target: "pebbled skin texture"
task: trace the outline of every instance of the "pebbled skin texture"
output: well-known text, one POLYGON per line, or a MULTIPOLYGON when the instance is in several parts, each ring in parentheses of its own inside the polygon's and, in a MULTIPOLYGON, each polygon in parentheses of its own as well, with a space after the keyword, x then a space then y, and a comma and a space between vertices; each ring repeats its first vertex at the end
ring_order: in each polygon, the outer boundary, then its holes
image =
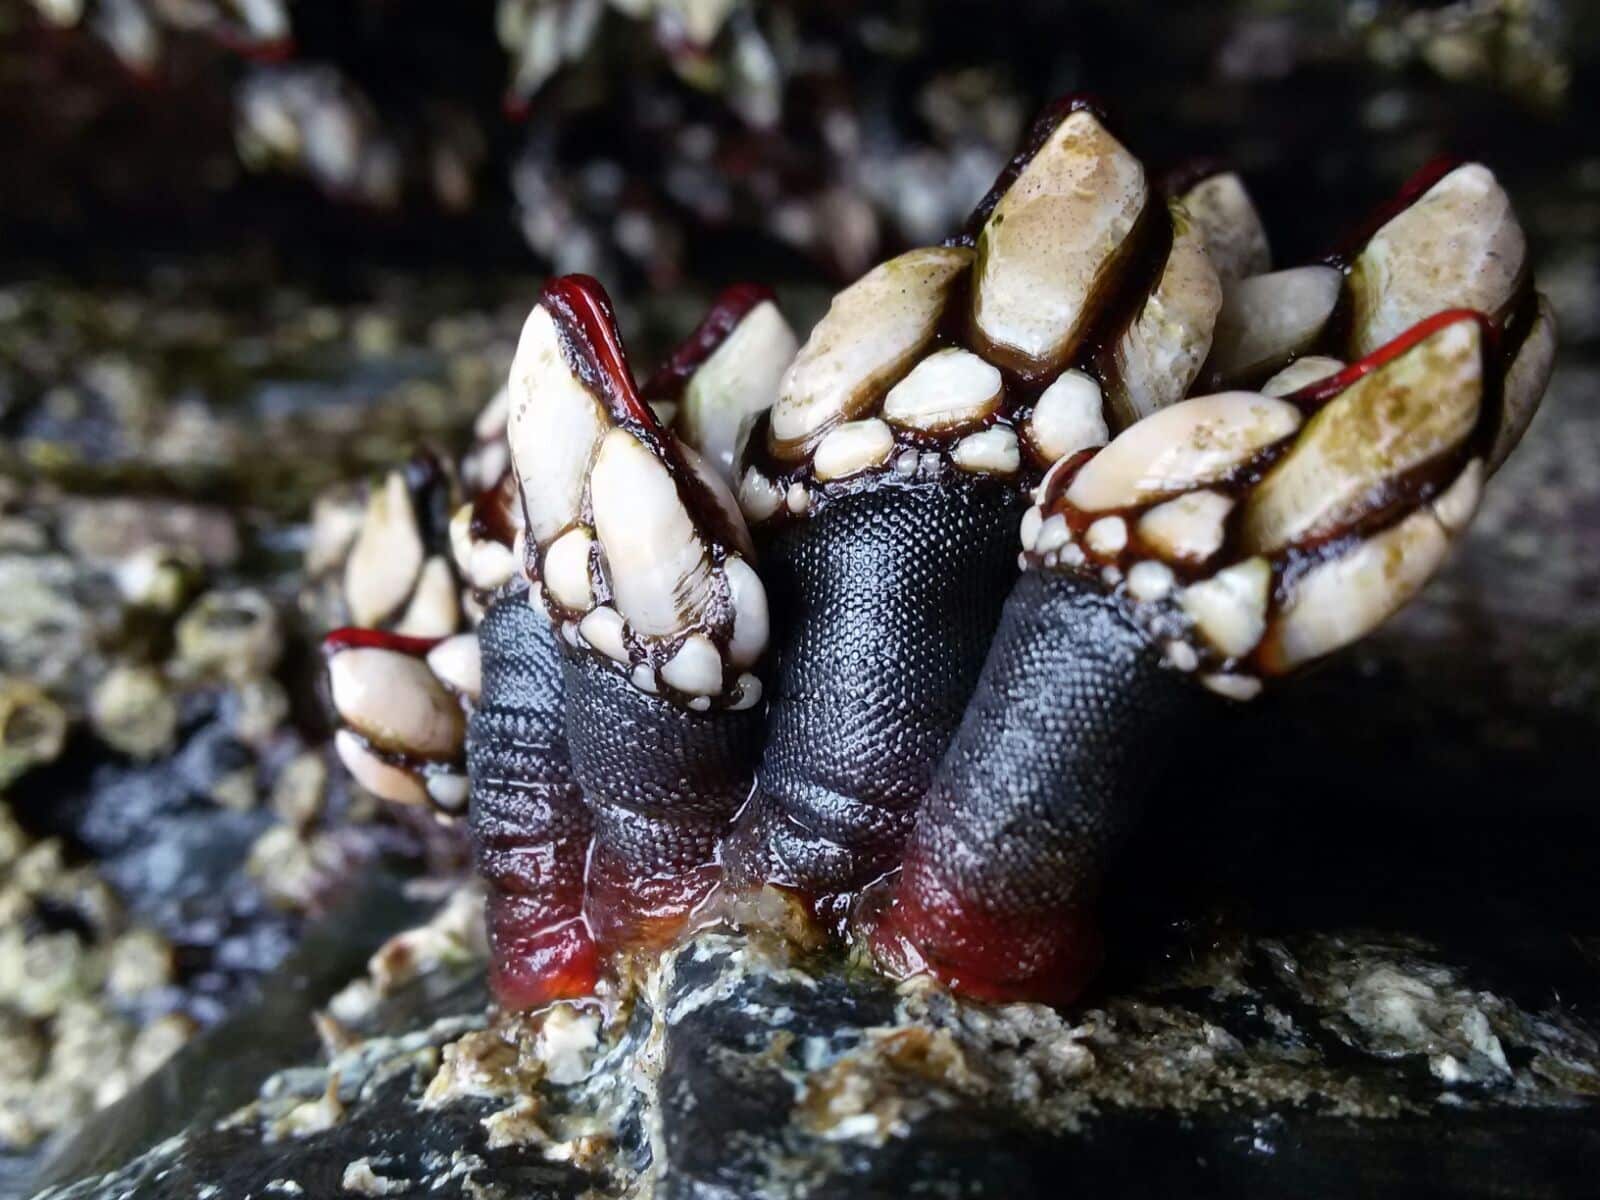
POLYGON ((759 710, 692 712, 642 692, 614 670, 579 652, 563 656, 567 731, 575 774, 594 817, 594 839, 585 912, 597 940, 608 949, 628 949, 662 945, 680 930, 684 920, 720 878, 716 850, 733 817, 748 798, 762 737, 759 710))
POLYGON ((524 592, 494 605, 479 627, 483 672, 481 700, 470 722, 468 765, 471 788, 470 820, 478 872, 488 885, 487 920, 491 946, 492 986, 506 1008, 523 1008, 592 992, 598 971, 595 949, 582 917, 585 865, 592 822, 572 770, 565 732, 561 661, 548 620, 530 608, 524 592))
POLYGON ((1016 529, 1025 501, 1011 485, 981 482, 960 486, 884 487, 835 499, 811 518, 784 526, 763 550, 762 567, 777 637, 775 678, 769 690, 768 730, 757 795, 742 819, 729 855, 734 883, 747 888, 769 881, 793 888, 815 901, 858 890, 895 866, 919 801, 972 693, 1006 593, 1016 576, 1016 529))
POLYGON ((873 936, 880 957, 900 970, 929 969, 963 991, 983 998, 1064 1003, 1077 994, 1098 965, 1099 949, 1091 912, 1108 858, 1131 827, 1178 723, 1205 701, 1200 687, 1160 664, 1158 651, 1118 612, 1115 601, 1096 584, 1067 576, 1030 571, 1019 580, 1009 599, 974 698, 921 808, 895 892, 873 936))

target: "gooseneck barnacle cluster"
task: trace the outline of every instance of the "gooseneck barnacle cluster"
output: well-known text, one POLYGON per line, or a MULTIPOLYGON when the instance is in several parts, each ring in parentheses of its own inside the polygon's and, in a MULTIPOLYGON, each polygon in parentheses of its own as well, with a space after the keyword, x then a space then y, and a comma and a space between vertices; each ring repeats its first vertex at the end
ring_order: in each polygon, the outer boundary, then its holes
MULTIPOLYGON (((841 293, 801 347, 765 288, 730 288, 684 346, 639 386, 597 282, 573 276, 547 284, 525 326, 507 390, 485 414, 462 476, 479 495, 457 507, 443 551, 476 633, 413 630, 394 620, 421 581, 389 582, 384 614, 329 637, 331 687, 345 763, 380 796, 460 813, 467 772, 477 864, 487 883, 496 995, 513 1008, 592 993, 622 959, 653 951, 697 921, 751 919, 774 892, 836 935, 864 938, 890 973, 930 972, 973 997, 1068 1001, 1098 962, 1094 897, 1178 726, 1201 704, 1252 700, 1280 677, 1359 639, 1410 599, 1437 570, 1539 404, 1555 350, 1551 310, 1533 289, 1523 234, 1493 173, 1476 163, 1432 165, 1325 262, 1272 271, 1266 233, 1238 176, 1208 167, 1154 179, 1093 104, 1073 97, 1049 109, 960 236, 892 258, 841 293)), ((402 482, 366 516, 363 536, 382 546, 408 493, 402 482)), ((426 531, 413 520, 413 560, 434 562, 426 531)))

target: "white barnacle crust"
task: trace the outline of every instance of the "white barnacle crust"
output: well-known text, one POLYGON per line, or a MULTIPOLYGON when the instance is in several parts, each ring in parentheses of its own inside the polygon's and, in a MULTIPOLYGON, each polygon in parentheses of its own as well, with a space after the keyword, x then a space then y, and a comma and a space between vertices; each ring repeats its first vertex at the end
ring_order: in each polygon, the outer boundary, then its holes
POLYGON ((444 639, 426 654, 426 661, 433 674, 450 689, 475 701, 479 698, 481 688, 481 660, 479 643, 476 632, 467 632, 444 639))
POLYGON ((885 397, 881 415, 893 425, 933 433, 961 431, 979 424, 997 408, 1002 398, 1003 384, 999 370, 973 353, 959 348, 945 348, 924 357, 885 397))
POLYGON ((1403 476, 1458 449, 1477 425, 1482 387, 1482 332, 1478 321, 1465 319, 1448 323, 1395 358, 1371 371, 1321 408, 1309 420, 1291 447, 1250 493, 1241 518, 1241 538, 1247 552, 1270 552, 1347 527, 1388 500, 1388 488, 1403 476))
POLYGON ((466 728, 460 706, 435 676, 423 659, 398 651, 375 647, 350 647, 333 653, 328 668, 331 696, 340 719, 374 745, 387 750, 427 758, 448 758, 460 753, 466 728))
POLYGON ((1496 470, 1519 442, 1538 407, 1548 383, 1554 362, 1557 333, 1555 314, 1547 298, 1541 294, 1536 298, 1537 308, 1532 325, 1507 370, 1503 382, 1501 420, 1489 458, 1489 470, 1496 470))
POLYGON ((1020 452, 1015 432, 1006 426, 996 426, 963 438, 951 451, 951 459, 958 468, 968 472, 1002 475, 1014 474, 1020 467, 1020 452))
POLYGON ((829 431, 816 446, 813 459, 813 468, 816 478, 825 481, 855 475, 886 462, 894 447, 893 434, 885 422, 875 417, 840 424, 829 431))
POLYGON ((1064 118, 996 204, 978 238, 972 302, 972 327, 987 357, 997 357, 1024 374, 1042 375, 1060 366, 1074 352, 1094 312, 1095 304, 1123 261, 1125 245, 1147 203, 1149 190, 1143 165, 1109 133, 1092 112, 1079 109, 1064 118))
POLYGON ((413 773, 384 761, 372 752, 358 735, 349 730, 338 730, 334 737, 335 750, 346 769, 361 787, 381 799, 395 803, 425 805, 429 799, 426 788, 413 773))
POLYGON ((1202 236, 1177 205, 1170 213, 1173 230, 1172 246, 1158 282, 1131 323, 1112 346, 1107 373, 1107 396, 1113 417, 1121 428, 1184 397, 1210 352, 1214 328, 1222 302, 1222 284, 1208 256, 1202 236))
POLYGON ((1216 491, 1202 490, 1184 494, 1147 510, 1139 519, 1138 532, 1141 540, 1169 560, 1193 563, 1204 562, 1221 547, 1225 532, 1225 522, 1235 503, 1232 498, 1216 491))
POLYGON ((1527 242, 1506 194, 1488 168, 1471 162, 1452 170, 1374 234, 1350 266, 1349 285, 1351 300, 1351 354, 1363 357, 1434 313, 1453 308, 1473 309, 1498 319, 1513 297, 1526 269, 1527 242))
POLYGON ((1284 401, 1246 392, 1229 392, 1183 401, 1158 412, 1129 428, 1083 465, 1067 489, 1066 500, 1085 512, 1096 512, 1140 503, 1224 478, 1268 446, 1292 434, 1302 422, 1299 410, 1284 401))
POLYGON ((1207 372, 1225 384, 1246 382, 1274 372, 1312 346, 1322 332, 1338 300, 1344 278, 1338 270, 1325 266, 1307 266, 1241 279, 1227 287, 1215 327, 1207 372))
POLYGON ((861 415, 877 400, 880 391, 906 371, 933 338, 951 287, 972 260, 972 251, 959 247, 930 247, 910 251, 882 264, 838 294, 785 373, 769 418, 769 448, 781 457, 797 461, 833 426, 861 415))
POLYGON ((1272 573, 1269 563, 1263 557, 1254 557, 1218 572, 1209 579, 1190 585, 1179 594, 1180 605, 1209 643, 1226 658, 1242 657, 1255 647, 1264 632, 1272 573))
POLYGON ((1296 360, 1273 375, 1261 386, 1261 392, 1266 395, 1278 397, 1287 396, 1299 390, 1336 374, 1347 365, 1340 359, 1318 355, 1308 355, 1296 360))
POLYGON ((1270 271, 1270 249, 1264 225, 1239 176, 1232 172, 1220 172, 1201 180, 1179 198, 1203 239, 1207 252, 1218 275, 1225 283, 1270 271))
POLYGON ((1076 369, 1068 369, 1060 374, 1040 395, 1028 420, 1027 433, 1030 443, 1047 463, 1052 463, 1083 450, 1104 445, 1109 438, 1100 386, 1090 376, 1076 369))
POLYGON ((389 472, 382 486, 370 494, 357 538, 345 564, 344 591, 354 624, 374 628, 393 616, 409 598, 424 559, 424 549, 410 493, 403 474, 398 470, 389 472))
POLYGON ((782 375, 794 358, 798 345, 795 334, 774 303, 764 300, 751 309, 690 378, 684 390, 676 423, 685 440, 698 449, 721 476, 732 475, 736 448, 744 423, 774 403, 782 375))
POLYGON ((608 424, 602 405, 572 372, 564 356, 557 327, 543 304, 535 307, 525 323, 510 375, 510 403, 508 435, 533 539, 544 545, 580 517, 584 485, 608 424))

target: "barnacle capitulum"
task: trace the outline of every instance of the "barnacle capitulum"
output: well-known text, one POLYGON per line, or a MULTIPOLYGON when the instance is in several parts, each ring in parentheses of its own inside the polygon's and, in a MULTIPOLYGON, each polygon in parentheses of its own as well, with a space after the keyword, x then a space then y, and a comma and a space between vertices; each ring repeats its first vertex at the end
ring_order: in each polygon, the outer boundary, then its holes
MULTIPOLYGON (((718 882, 717 846, 748 791, 760 743, 762 685, 758 670, 769 640, 767 602, 748 532, 728 486, 701 454, 665 427, 635 386, 606 296, 592 278, 567 277, 548 284, 525 327, 513 369, 509 435, 527 523, 528 599, 558 631, 571 770, 594 822, 586 875, 585 920, 596 941, 611 954, 661 943, 676 934, 718 882)), ((718 370, 720 394, 697 413, 704 429, 749 408, 728 378, 760 382, 774 373, 763 362, 719 360, 718 345, 761 360, 787 351, 782 336, 739 337, 752 321, 768 323, 765 298, 700 341, 700 370, 718 370)), ((694 364, 688 365, 685 392, 695 390, 694 364)), ((486 686, 485 704, 501 695, 486 686)))
POLYGON ((775 884, 795 892, 820 915, 836 918, 860 890, 896 866, 920 801, 969 701, 1006 594, 1015 579, 1014 532, 1032 486, 1055 459, 1105 442, 1110 429, 1180 397, 1205 360, 1222 289, 1198 234, 1182 210, 1154 198, 1143 166, 1115 137, 1092 102, 1074 96, 1048 110, 958 239, 891 258, 838 295, 785 374, 770 413, 756 425, 743 458, 739 498, 763 545, 763 570, 774 602, 775 664, 767 738, 756 788, 727 854, 736 886, 775 884))
POLYGON ((331 632, 323 641, 332 706, 343 727, 335 734, 335 748, 342 762, 361 785, 382 799, 401 804, 431 805, 452 818, 465 812, 468 790, 465 763, 468 706, 475 700, 480 672, 476 636, 470 633, 444 638, 418 638, 381 630, 351 627, 331 632))
POLYGON ((655 949, 701 920, 771 921, 864 936, 890 973, 930 972, 977 998, 1070 1001, 1096 969, 1095 895, 1177 728, 1201 704, 1254 700, 1277 680, 1361 638, 1418 592, 1468 526, 1483 488, 1535 413, 1554 357, 1555 322, 1530 280, 1523 236, 1493 175, 1477 164, 1431 167, 1327 261, 1274 270, 1261 220, 1236 174, 1209 169, 1155 182, 1090 101, 1072 97, 1050 108, 958 237, 893 257, 844 290, 799 349, 768 290, 744 285, 726 291, 689 340, 642 386, 635 384, 608 299, 593 279, 572 275, 547 284, 525 326, 506 392, 487 410, 461 476, 478 495, 456 511, 449 538, 464 618, 482 627, 405 634, 431 541, 423 525, 411 545, 397 483, 366 514, 362 534, 404 551, 364 584, 379 633, 338 634, 329 646, 342 753, 367 787, 403 801, 457 794, 465 727, 476 853, 488 887, 496 995, 515 1008, 593 992, 617 958, 655 949))
POLYGON ((1098 960, 1093 907, 1109 856, 1130 825, 1173 731, 1207 690, 1237 701, 1254 698, 1266 682, 1358 640, 1404 604, 1435 573, 1475 511, 1500 417, 1496 400, 1503 367, 1497 327, 1479 312, 1452 310, 1434 315, 1359 362, 1280 397, 1236 391, 1184 400, 1129 428, 1103 449, 1063 459, 1048 475, 1022 525, 1024 574, 1009 600, 974 699, 923 803, 898 882, 867 911, 879 958, 896 972, 932 971, 967 993, 986 998, 1068 1001, 1084 987, 1098 960))

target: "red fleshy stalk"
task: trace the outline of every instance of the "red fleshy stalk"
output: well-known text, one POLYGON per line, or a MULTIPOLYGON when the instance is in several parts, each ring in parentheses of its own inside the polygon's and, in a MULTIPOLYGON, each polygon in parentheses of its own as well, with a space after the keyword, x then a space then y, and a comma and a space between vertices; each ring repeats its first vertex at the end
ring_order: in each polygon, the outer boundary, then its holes
POLYGON ((1086 911, 1054 912, 1033 917, 999 917, 949 890, 935 867, 911 856, 888 892, 867 900, 860 919, 878 963, 890 974, 901 978, 927 973, 968 998, 997 1003, 1034 1002, 1063 1006, 1075 1001, 1094 977, 1104 956, 1097 924, 1086 911))
POLYGON ((592 996, 599 977, 599 955, 583 919, 577 916, 549 925, 538 922, 538 913, 527 911, 521 897, 497 895, 489 903, 488 930, 491 947, 490 985, 495 998, 506 1010, 519 1011, 536 1008, 560 1000, 592 996))

